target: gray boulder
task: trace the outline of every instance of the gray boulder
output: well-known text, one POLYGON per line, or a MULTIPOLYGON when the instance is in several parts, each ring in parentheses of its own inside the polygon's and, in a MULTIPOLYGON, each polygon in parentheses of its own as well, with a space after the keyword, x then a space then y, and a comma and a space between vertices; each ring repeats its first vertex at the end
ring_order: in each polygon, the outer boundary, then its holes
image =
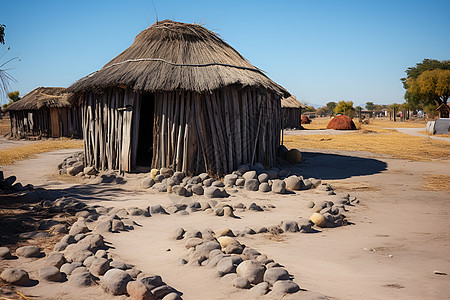
POLYGON ((43 280, 57 282, 59 282, 63 280, 63 277, 61 273, 57 267, 53 266, 45 266, 39 269, 39 278, 43 280))
POLYGON ((111 232, 112 228, 112 221, 108 219, 109 220, 104 220, 99 222, 95 227, 93 231, 97 233, 102 233, 111 232))
POLYGON ((66 263, 61 266, 60 271, 61 273, 65 273, 67 275, 71 275, 72 271, 76 269, 77 268, 82 267, 82 263, 80 262, 75 262, 71 263, 66 263))
POLYGON ((149 206, 149 210, 151 214, 168 214, 166 210, 160 205, 155 205, 150 207, 149 206))
POLYGON ((109 260, 108 260, 104 258, 95 258, 92 263, 89 267, 89 272, 96 276, 100 276, 105 274, 110 268, 110 265, 109 260))
POLYGON ((224 184, 228 186, 232 186, 235 185, 237 178, 238 180, 238 175, 234 174, 227 174, 226 176, 225 174, 224 180, 224 184))
POLYGON ((220 189, 219 187, 212 186, 208 186, 204 191, 204 195, 209 198, 221 198, 223 197, 223 193, 220 189))
POLYGON ((126 229, 124 223, 120 220, 113 219, 111 223, 111 231, 115 232, 124 231, 126 229))
POLYGON ((157 275, 152 275, 152 276, 145 274, 142 273, 138 275, 137 280, 146 286, 147 289, 152 290, 156 288, 164 285, 164 282, 163 282, 161 277, 157 275))
POLYGON ((182 228, 180 228, 182 227, 178 228, 174 231, 172 235, 172 239, 176 240, 180 240, 184 238, 184 235, 186 231, 182 228))
POLYGON ((132 280, 130 275, 126 272, 122 270, 116 269, 111 269, 106 272, 100 282, 101 287, 108 293, 115 295, 122 295, 126 293, 126 287, 128 282, 132 280))
POLYGON ((245 181, 247 181, 243 178, 238 178, 236 181, 235 185, 238 186, 243 186, 245 185, 245 181))
POLYGON ((79 272, 81 273, 77 273, 70 276, 68 282, 71 286, 79 288, 88 287, 94 284, 94 280, 91 273, 87 272, 79 272))
POLYGON ((251 286, 249 282, 246 278, 241 277, 237 276, 239 277, 234 278, 232 282, 232 285, 237 288, 244 289, 249 289, 251 286))
POLYGON ((71 227, 68 234, 75 235, 82 233, 86 233, 90 231, 87 226, 85 222, 83 221, 76 221, 71 227))
POLYGON ((12 257, 11 253, 9 249, 10 248, 5 247, 0 247, 0 260, 7 259, 13 258, 12 257))
POLYGON ((299 292, 300 288, 296 283, 290 280, 277 280, 273 285, 272 289, 272 293, 275 295, 289 294, 299 292))
POLYGON ((45 261, 44 265, 47 266, 53 266, 59 269, 62 265, 66 263, 66 259, 64 257, 63 253, 53 252, 49 254, 45 261))
POLYGON ((265 271, 265 267, 259 263, 254 261, 248 260, 246 260, 239 264, 236 270, 238 276, 246 278, 251 284, 257 284, 263 281, 263 276, 265 271))
POLYGON ((202 195, 204 194, 204 190, 203 186, 202 186, 199 184, 194 184, 191 188, 192 193, 193 193, 197 195, 202 195))
MULTIPOLYGON (((245 188, 250 191, 257 191, 259 187, 259 181, 256 179, 246 179, 245 184, 245 188)), ((249 172, 253 172, 255 171, 251 171, 249 172)), ((248 173, 247 171, 246 175, 248 173)))
POLYGON ((250 291, 253 295, 258 297, 260 296, 264 296, 269 290, 269 284, 266 282, 261 282, 250 289, 250 291))
POLYGON ((256 179, 256 175, 257 175, 256 171, 252 170, 253 171, 248 171, 243 174, 242 177, 247 181, 251 179, 256 179))
POLYGON ((289 280, 289 275, 288 271, 283 268, 279 267, 274 267, 267 269, 266 272, 265 271, 263 280, 271 285, 273 285, 276 281, 283 280, 289 280))
POLYGON ((289 220, 286 220, 281 222, 281 229, 285 232, 299 232, 300 230, 297 222, 289 220))
POLYGON ((16 249, 16 255, 20 257, 41 257, 42 255, 42 254, 39 247, 35 246, 24 246, 16 249))
POLYGON ((273 180, 272 187, 272 191, 279 194, 284 194, 286 190, 286 183, 282 180, 273 180))
POLYGON ((267 183, 269 179, 269 175, 266 173, 262 173, 258 175, 258 181, 261 183, 267 183))
POLYGON ((293 175, 284 179, 284 181, 286 184, 286 188, 289 190, 300 190, 303 184, 302 180, 297 176, 293 175))
POLYGON ((237 264, 235 263, 231 257, 226 257, 222 259, 217 263, 216 269, 220 277, 230 273, 235 273, 237 264))
POLYGON ((267 182, 264 182, 260 184, 259 187, 259 191, 263 192, 267 192, 271 191, 271 187, 270 186, 267 182))
POLYGON ((72 167, 67 168, 67 174, 74 176, 83 171, 84 167, 84 163, 82 162, 77 162, 73 164, 72 167))
POLYGON ((22 286, 26 286, 30 283, 30 279, 28 274, 25 270, 18 268, 7 268, 0 274, 0 278, 7 283, 14 285, 22 286))

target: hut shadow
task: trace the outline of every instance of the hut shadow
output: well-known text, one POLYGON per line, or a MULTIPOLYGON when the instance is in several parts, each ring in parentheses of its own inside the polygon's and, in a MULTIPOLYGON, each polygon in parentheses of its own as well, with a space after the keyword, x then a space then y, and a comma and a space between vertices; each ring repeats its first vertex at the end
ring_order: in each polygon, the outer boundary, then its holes
POLYGON ((326 180, 346 179, 355 176, 361 176, 377 174, 387 170, 387 165, 385 162, 375 159, 335 154, 312 152, 302 152, 302 162, 291 169, 292 172, 301 175, 305 178, 313 177, 314 178, 320 178, 326 180))
POLYGON ((118 198, 122 198, 128 194, 135 195, 135 192, 127 190, 120 188, 114 188, 110 185, 106 185, 98 184, 100 185, 90 184, 86 184, 82 185, 77 185, 70 187, 62 189, 56 189, 51 191, 58 192, 62 196, 69 196, 78 200, 83 201, 90 201, 94 200, 103 201, 113 201, 118 198))

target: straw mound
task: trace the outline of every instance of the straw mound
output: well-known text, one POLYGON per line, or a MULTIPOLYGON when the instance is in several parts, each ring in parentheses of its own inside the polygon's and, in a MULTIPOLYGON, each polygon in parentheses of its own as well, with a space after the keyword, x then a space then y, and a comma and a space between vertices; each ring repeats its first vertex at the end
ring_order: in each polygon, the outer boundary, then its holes
POLYGON ((356 127, 352 119, 347 116, 343 115, 339 115, 335 117, 328 123, 326 129, 345 130, 356 130, 356 127))
POLYGON ((305 115, 301 115, 301 124, 310 124, 311 122, 311 120, 305 115))

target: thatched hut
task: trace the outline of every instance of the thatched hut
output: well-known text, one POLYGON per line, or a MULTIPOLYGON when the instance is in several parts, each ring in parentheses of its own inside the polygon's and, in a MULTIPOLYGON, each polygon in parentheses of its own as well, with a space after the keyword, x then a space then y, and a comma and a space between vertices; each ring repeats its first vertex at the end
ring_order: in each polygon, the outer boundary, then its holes
POLYGON ((71 94, 66 92, 64 87, 39 87, 26 94, 23 98, 8 106, 5 110, 10 113, 11 131, 11 137, 15 138, 32 137, 81 137, 81 116, 77 107, 71 107, 68 100, 71 94))
POLYGON ((439 117, 440 118, 450 118, 450 105, 445 103, 442 103, 438 108, 437 106, 436 111, 438 111, 439 117))
POLYGON ((345 115, 337 115, 329 122, 326 128, 326 129, 345 130, 356 130, 356 126, 350 117, 349 117, 345 115))
POLYGON ((99 70, 79 80, 68 89, 76 94, 73 99, 81 107, 86 163, 99 169, 117 169, 128 172, 150 167, 155 168, 167 167, 190 174, 206 171, 218 175, 230 172, 242 164, 260 162, 269 166, 273 164, 277 148, 280 144, 281 118, 280 98, 289 96, 288 92, 270 79, 214 33, 199 25, 182 23, 166 20, 154 24, 137 35, 132 45, 99 70))
POLYGON ((283 121, 283 125, 282 123, 283 128, 301 128, 301 116, 302 104, 294 97, 296 96, 291 95, 291 96, 284 98, 282 98, 281 102, 283 121))

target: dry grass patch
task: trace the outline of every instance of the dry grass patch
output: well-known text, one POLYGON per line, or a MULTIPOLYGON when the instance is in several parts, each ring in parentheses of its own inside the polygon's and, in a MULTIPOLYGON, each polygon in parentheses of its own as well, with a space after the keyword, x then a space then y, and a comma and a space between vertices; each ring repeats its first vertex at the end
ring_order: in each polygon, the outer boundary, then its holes
POLYGON ((444 191, 450 193, 450 175, 430 175, 428 176, 424 176, 424 181, 423 188, 424 190, 437 191, 444 191))
POLYGON ((284 137, 284 143, 288 148, 309 149, 331 149, 353 151, 365 151, 380 154, 387 154, 400 159, 408 159, 418 161, 429 161, 435 159, 442 159, 447 160, 450 156, 450 143, 441 141, 435 141, 428 138, 407 135, 393 130, 386 130, 360 131, 354 132, 344 135, 288 135, 284 137))
POLYGON ((381 189, 378 187, 374 186, 367 182, 356 182, 334 181, 328 181, 332 186, 335 190, 351 192, 358 191, 378 191, 381 189))
POLYGON ((79 140, 63 139, 57 140, 48 140, 40 142, 37 142, 22 146, 0 150, 0 165, 8 165, 12 164, 17 161, 28 159, 36 154, 58 150, 64 149, 68 149, 83 148, 83 141, 79 140))
MULTIPOLYGON (((360 128, 364 129, 365 127, 380 128, 425 128, 427 123, 424 119, 412 121, 399 121, 395 122, 390 120, 378 119, 369 119, 369 125, 361 125, 358 118, 354 118, 353 120, 358 129, 360 128)), ((302 127, 306 129, 326 129, 327 124, 331 121, 332 118, 326 117, 315 118, 311 119, 311 124, 302 124, 302 127)))

